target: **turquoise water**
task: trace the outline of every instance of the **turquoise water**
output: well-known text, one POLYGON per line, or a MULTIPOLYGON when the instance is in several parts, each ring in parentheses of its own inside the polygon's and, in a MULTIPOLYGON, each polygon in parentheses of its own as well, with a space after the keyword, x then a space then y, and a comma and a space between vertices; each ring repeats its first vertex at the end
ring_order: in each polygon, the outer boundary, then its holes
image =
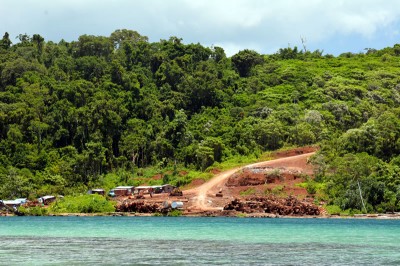
POLYGON ((137 217, 0 217, 0 265, 400 265, 400 220, 319 219, 268 219, 244 218, 137 217))

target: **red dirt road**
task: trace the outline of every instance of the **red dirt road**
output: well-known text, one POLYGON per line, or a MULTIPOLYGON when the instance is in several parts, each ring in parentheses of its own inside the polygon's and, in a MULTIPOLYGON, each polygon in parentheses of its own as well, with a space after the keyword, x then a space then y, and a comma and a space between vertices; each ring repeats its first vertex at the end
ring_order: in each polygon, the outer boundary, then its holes
POLYGON ((230 177, 237 172, 245 168, 263 167, 284 168, 288 170, 295 170, 307 174, 312 174, 312 167, 307 164, 308 158, 316 152, 309 153, 278 159, 262 162, 252 164, 241 167, 235 168, 221 173, 217 175, 207 182, 195 188, 184 191, 184 194, 190 196, 188 197, 192 199, 191 204, 191 209, 195 210, 204 211, 222 210, 223 206, 214 207, 210 204, 217 199, 215 196, 218 191, 224 188, 225 184, 229 177, 230 177))

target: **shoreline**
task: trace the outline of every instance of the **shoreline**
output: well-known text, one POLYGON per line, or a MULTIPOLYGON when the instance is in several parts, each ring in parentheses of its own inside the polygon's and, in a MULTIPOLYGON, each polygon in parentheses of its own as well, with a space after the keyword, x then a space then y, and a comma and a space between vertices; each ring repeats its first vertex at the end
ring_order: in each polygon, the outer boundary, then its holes
MULTIPOLYGON (((294 219, 354 219, 377 220, 400 220, 400 213, 388 214, 358 214, 351 216, 329 215, 308 215, 298 216, 282 215, 267 213, 245 213, 237 212, 223 213, 213 212, 191 213, 184 213, 178 216, 172 216, 164 215, 157 213, 146 213, 124 212, 114 212, 110 213, 54 213, 43 216, 56 217, 207 217, 214 218, 218 217, 235 218, 264 218, 271 219, 275 218, 294 219)), ((18 216, 13 214, 5 214, 0 213, 0 217, 5 217, 18 216)), ((35 217, 31 215, 25 215, 26 217, 35 217)))

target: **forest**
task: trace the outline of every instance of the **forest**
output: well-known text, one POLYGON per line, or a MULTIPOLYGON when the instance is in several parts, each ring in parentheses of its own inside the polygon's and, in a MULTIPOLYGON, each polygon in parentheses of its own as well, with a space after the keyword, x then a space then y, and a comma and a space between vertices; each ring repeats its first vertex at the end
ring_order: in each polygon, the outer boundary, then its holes
POLYGON ((310 51, 306 48, 290 47, 280 49, 273 54, 265 55, 246 49, 228 58, 223 47, 205 47, 200 44, 186 44, 178 36, 152 43, 137 31, 122 29, 105 36, 82 35, 76 41, 55 43, 37 35, 20 34, 15 40, 6 32, 0 42, 0 198, 28 197, 33 198, 47 194, 75 195, 95 186, 109 188, 117 184, 140 184, 147 175, 161 173, 163 178, 153 182, 167 182, 180 186, 189 183, 194 175, 179 175, 180 171, 193 171, 200 175, 215 165, 234 159, 258 158, 266 152, 288 147, 318 145, 321 149, 311 160, 315 167, 315 179, 309 181, 308 186, 319 198, 341 209, 373 212, 400 211, 400 44, 378 50, 369 47, 359 53, 346 52, 338 56, 324 54, 322 50, 310 51), (363 206, 359 192, 364 198, 363 206))

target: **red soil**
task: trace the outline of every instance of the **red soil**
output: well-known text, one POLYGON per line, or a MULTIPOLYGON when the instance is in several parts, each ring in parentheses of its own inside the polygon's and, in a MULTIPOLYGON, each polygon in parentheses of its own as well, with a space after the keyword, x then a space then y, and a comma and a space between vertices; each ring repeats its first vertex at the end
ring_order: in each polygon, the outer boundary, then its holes
POLYGON ((287 196, 292 195, 302 199, 308 197, 307 191, 297 184, 304 182, 307 175, 311 176, 313 172, 312 166, 307 163, 309 157, 314 154, 307 151, 315 151, 314 147, 306 147, 275 154, 275 156, 280 157, 284 155, 289 156, 264 162, 249 165, 245 167, 237 168, 221 173, 202 185, 198 187, 184 191, 184 194, 190 199, 188 203, 188 211, 212 211, 219 210, 229 202, 236 198, 252 195, 261 196, 271 194, 282 196, 287 196))
MULTIPOLYGON (((284 197, 293 196, 301 201, 305 199, 312 202, 312 198, 303 187, 299 186, 300 183, 304 182, 307 176, 313 177, 313 168, 308 162, 309 157, 313 155, 316 147, 305 147, 273 153, 273 160, 253 164, 222 172, 218 169, 211 170, 216 175, 210 180, 206 182, 202 179, 195 179, 186 187, 191 189, 183 190, 183 196, 179 197, 171 197, 167 194, 155 194, 151 199, 149 195, 145 195, 145 201, 149 203, 156 203, 160 204, 165 201, 183 201, 185 214, 192 215, 210 213, 223 213, 222 208, 236 199, 243 199, 254 196, 261 197, 284 197)), ((180 172, 180 175, 186 175, 187 173, 180 172)))

